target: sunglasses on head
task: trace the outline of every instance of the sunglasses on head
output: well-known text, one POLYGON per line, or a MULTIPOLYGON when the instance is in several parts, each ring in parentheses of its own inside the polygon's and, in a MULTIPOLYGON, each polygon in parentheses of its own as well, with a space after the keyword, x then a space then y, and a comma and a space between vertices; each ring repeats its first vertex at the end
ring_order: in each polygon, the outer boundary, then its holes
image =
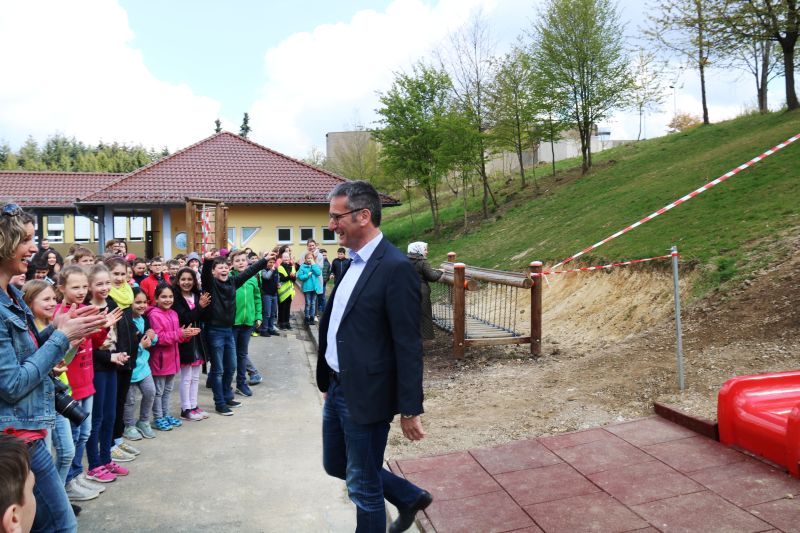
POLYGON ((22 213, 22 209, 18 204, 10 203, 3 206, 1 211, 3 215, 11 217, 16 216, 22 213))

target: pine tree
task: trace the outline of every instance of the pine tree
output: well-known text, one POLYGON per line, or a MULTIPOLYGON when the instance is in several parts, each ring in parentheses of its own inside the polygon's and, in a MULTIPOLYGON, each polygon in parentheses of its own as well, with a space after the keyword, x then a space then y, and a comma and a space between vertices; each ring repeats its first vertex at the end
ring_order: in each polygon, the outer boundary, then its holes
POLYGON ((249 133, 251 132, 251 128, 249 125, 249 115, 246 111, 244 114, 242 123, 240 129, 240 136, 244 138, 248 138, 249 133))
POLYGON ((221 126, 221 122, 219 118, 218 117, 215 121, 215 133, 220 133, 222 130, 221 126))

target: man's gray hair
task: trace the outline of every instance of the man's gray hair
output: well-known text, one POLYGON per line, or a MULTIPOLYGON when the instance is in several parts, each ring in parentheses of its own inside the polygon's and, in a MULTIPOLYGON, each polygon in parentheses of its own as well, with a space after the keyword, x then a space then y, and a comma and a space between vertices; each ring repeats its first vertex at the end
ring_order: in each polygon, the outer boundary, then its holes
MULTIPOLYGON (((367 209, 370 211, 372 221, 375 227, 379 227, 381 222, 381 203, 379 195, 376 189, 369 183, 365 181, 349 181, 337 185, 328 195, 328 199, 345 196, 347 199, 346 205, 348 211, 367 209)), ((355 217, 356 213, 351 216, 355 217)))

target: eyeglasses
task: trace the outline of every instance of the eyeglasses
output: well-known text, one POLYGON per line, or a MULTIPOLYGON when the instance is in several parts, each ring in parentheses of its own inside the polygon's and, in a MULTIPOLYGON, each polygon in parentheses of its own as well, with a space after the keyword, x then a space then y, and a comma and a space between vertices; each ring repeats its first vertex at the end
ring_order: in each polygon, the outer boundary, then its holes
POLYGON ((12 203, 3 206, 2 210, 2 214, 10 217, 17 216, 21 214, 23 210, 19 205, 12 203))
POLYGON ((329 213, 329 219, 332 221, 336 222, 338 224, 341 219, 346 215, 354 213, 367 209, 368 208, 359 208, 344 213, 338 214, 329 213))

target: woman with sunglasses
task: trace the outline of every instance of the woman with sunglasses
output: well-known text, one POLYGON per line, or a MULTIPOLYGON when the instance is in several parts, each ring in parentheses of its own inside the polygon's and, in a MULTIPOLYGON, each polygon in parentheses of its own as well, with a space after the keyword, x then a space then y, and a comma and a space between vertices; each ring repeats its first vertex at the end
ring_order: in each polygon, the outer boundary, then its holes
POLYGON ((36 501, 36 513, 32 530, 36 532, 71 532, 77 530, 77 523, 62 483, 44 441, 48 430, 53 429, 55 417, 54 388, 50 372, 63 358, 71 345, 105 325, 106 318, 95 308, 88 306, 79 310, 72 308, 56 315, 51 325, 39 333, 34 326, 32 313, 23 300, 20 291, 9 282, 14 277, 27 271, 29 260, 38 251, 33 239, 34 231, 33 218, 16 204, 5 204, 0 209, 0 432, 22 439, 27 444, 31 458, 31 469, 35 476, 34 494, 36 501))

